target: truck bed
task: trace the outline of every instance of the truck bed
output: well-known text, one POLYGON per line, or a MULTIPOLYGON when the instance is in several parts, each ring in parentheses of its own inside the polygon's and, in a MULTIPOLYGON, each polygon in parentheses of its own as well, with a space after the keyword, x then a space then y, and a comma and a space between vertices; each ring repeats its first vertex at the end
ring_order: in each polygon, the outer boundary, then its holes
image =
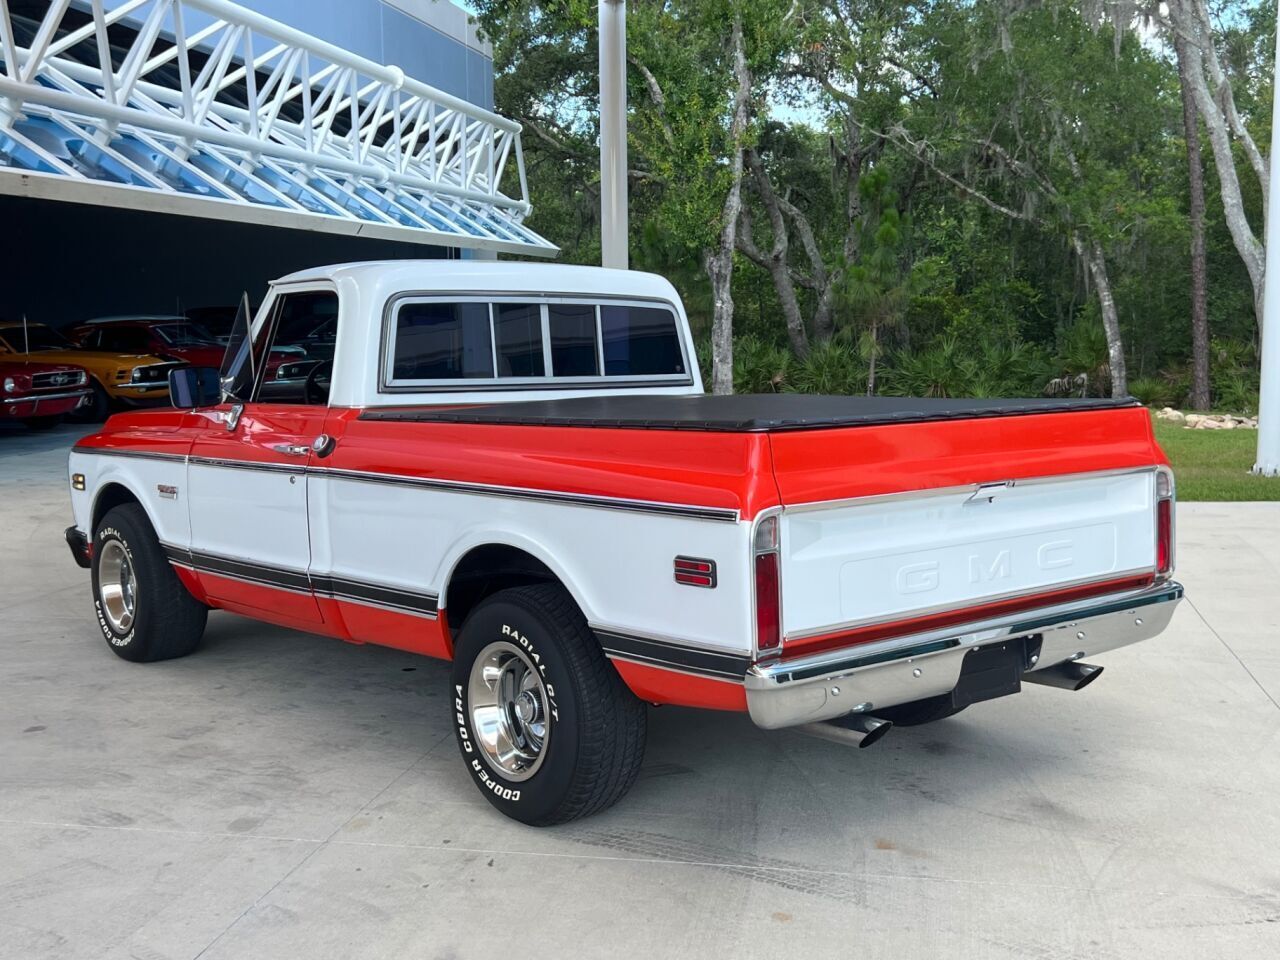
POLYGON ((442 407, 388 407, 363 411, 359 419, 366 420, 541 426, 619 428, 737 433, 768 433, 880 425, 1013 417, 1029 415, 1107 410, 1139 406, 1135 399, 1030 398, 1026 399, 953 399, 765 394, 761 395, 691 396, 618 395, 442 407))

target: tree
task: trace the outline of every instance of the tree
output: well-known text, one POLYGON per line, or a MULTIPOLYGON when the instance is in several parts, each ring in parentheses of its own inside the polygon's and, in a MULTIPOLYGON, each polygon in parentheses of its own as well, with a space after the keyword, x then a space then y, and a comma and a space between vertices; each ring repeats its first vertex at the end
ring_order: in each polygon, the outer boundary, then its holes
POLYGON ((1183 120, 1188 168, 1190 248, 1192 355, 1192 382, 1189 403, 1194 410, 1208 410, 1211 401, 1209 375, 1209 338, 1207 292, 1207 263, 1205 245, 1205 200, 1203 166, 1199 135, 1199 118, 1188 72, 1198 67, 1193 61, 1185 38, 1176 34, 1174 38, 1183 109, 1183 120))
POLYGON ((1190 90, 1209 137, 1218 175, 1224 215, 1234 244, 1247 270, 1252 288, 1255 312, 1260 327, 1265 268, 1265 253, 1263 244, 1250 222, 1233 147, 1238 146, 1262 191, 1262 204, 1264 208, 1269 187, 1268 166, 1237 106, 1234 90, 1215 44, 1212 20, 1205 0, 1168 0, 1166 25, 1177 41, 1185 44, 1191 62, 1182 75, 1190 90))
POLYGON ((734 11, 731 42, 734 71, 732 119, 730 125, 730 144, 729 181, 721 215, 718 247, 705 251, 704 260, 712 286, 714 308, 712 330, 712 385, 714 394, 728 394, 733 392, 733 305, 732 292, 733 260, 736 243, 736 234, 741 208, 741 190, 748 119, 748 106, 751 93, 751 74, 746 62, 741 11, 734 11))

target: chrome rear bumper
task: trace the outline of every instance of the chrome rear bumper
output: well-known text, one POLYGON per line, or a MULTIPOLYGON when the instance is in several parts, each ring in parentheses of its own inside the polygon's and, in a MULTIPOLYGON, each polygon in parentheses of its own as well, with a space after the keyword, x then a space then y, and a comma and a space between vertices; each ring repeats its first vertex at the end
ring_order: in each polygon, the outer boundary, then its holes
POLYGON ((1137 591, 1064 604, 1012 616, 788 660, 753 665, 744 677, 749 712, 756 725, 770 729, 832 719, 855 711, 864 712, 949 693, 957 686, 965 654, 973 647, 1007 638, 1037 636, 1042 640, 1033 671, 1154 637, 1165 629, 1184 591, 1180 584, 1170 581, 1137 591))

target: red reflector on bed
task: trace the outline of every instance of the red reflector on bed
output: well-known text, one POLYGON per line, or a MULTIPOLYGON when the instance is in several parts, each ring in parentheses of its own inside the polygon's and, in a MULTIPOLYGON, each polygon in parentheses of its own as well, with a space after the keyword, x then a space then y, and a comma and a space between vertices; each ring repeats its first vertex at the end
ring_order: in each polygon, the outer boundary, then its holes
POLYGON ((714 588, 717 582, 715 561, 706 559, 678 556, 674 562, 674 577, 676 582, 681 584, 707 588, 714 588))

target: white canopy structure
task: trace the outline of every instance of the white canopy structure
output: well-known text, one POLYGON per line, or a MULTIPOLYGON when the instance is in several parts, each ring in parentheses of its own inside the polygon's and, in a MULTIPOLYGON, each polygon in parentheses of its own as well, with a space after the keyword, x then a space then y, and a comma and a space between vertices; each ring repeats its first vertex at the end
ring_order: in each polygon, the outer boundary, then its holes
POLYGON ((406 76, 399 68, 375 63, 225 0, 127 0, 109 11, 97 0, 88 11, 73 8, 69 0, 51 0, 40 21, 10 15, 11 0, 0 0, 0 193, 416 243, 551 256, 558 248, 521 224, 530 209, 518 124, 406 76))

